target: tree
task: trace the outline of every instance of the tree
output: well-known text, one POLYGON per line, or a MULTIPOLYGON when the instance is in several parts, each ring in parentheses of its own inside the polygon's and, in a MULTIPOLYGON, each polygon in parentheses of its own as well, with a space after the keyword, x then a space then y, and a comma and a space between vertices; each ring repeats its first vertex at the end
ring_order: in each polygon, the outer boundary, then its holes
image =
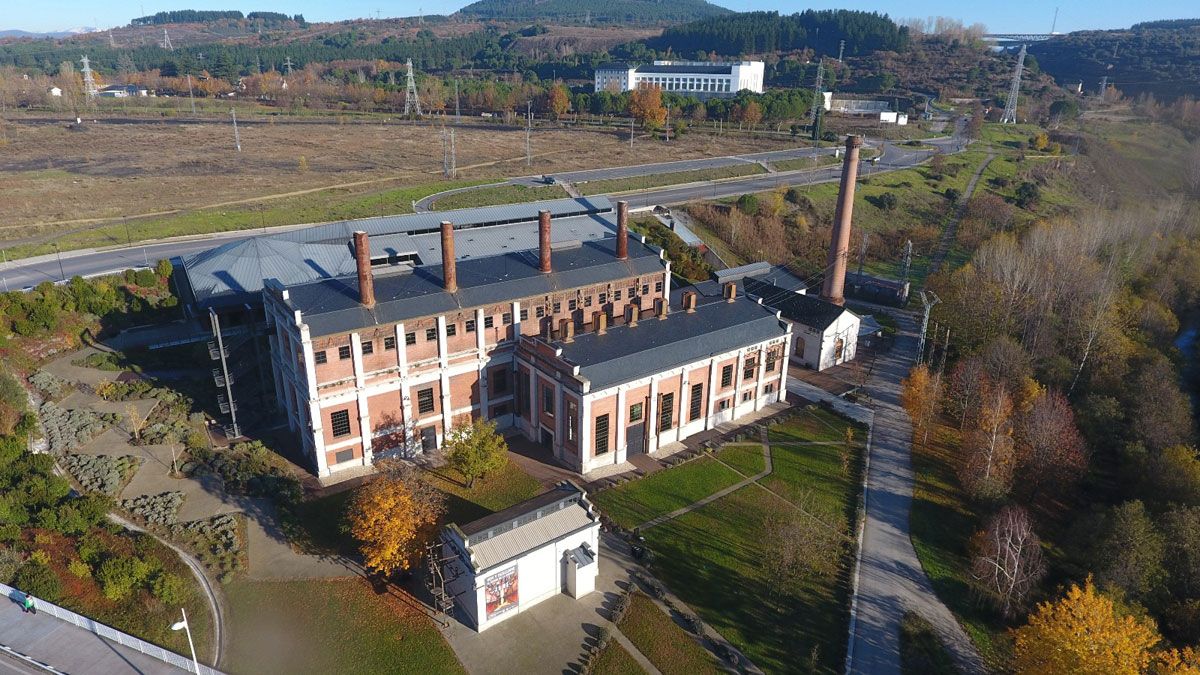
POLYGON ((1188 397, 1181 391, 1174 368, 1165 358, 1158 358, 1140 368, 1129 390, 1133 395, 1132 426, 1139 440, 1143 441, 1150 450, 1157 451, 1174 446, 1188 444, 1194 440, 1191 406, 1188 397))
POLYGON ((1157 530, 1142 502, 1135 500, 1114 507, 1107 515, 1093 540, 1088 559, 1096 573, 1097 582, 1102 586, 1120 589, 1129 597, 1141 601, 1158 592, 1166 578, 1164 566, 1165 544, 1162 534, 1157 530))
POLYGON ((972 547, 975 551, 972 562, 972 575, 983 591, 1006 617, 1012 618, 1023 608, 1031 593, 1046 573, 1046 565, 1041 550, 1041 544, 1024 509, 1018 506, 1006 506, 993 516, 985 530, 975 536, 972 547))
POLYGON ((1013 446, 1011 417, 1012 413, 1012 400, 1004 384, 989 383, 981 393, 979 411, 976 418, 976 426, 965 435, 963 445, 964 457, 958 473, 961 482, 969 494, 976 499, 991 500, 999 499, 1007 495, 1011 487, 1013 464, 1013 446))
POLYGON ((946 393, 946 406, 952 415, 959 420, 959 430, 964 429, 977 411, 980 392, 986 383, 986 375, 983 362, 979 357, 971 356, 959 360, 951 371, 946 393))
POLYGON ((836 517, 818 518, 809 504, 802 510, 789 506, 778 508, 767 515, 765 529, 769 540, 776 543, 774 554, 766 558, 765 564, 772 577, 783 582, 782 587, 786 592, 798 591, 806 580, 817 578, 831 578, 837 575, 839 560, 848 538, 845 532, 826 523, 842 521, 836 517))
POLYGON ((1200 506, 1186 506, 1172 509, 1162 516, 1161 527, 1165 543, 1164 566, 1168 572, 1172 591, 1176 598, 1200 598, 1200 506))
POLYGON ((1167 448, 1159 452, 1151 452, 1144 464, 1139 492, 1149 502, 1156 505, 1177 504, 1192 506, 1200 506, 1200 461, 1194 448, 1180 445, 1167 448))
POLYGON ((1041 197, 1040 189, 1036 183, 1025 181, 1015 190, 1015 202, 1020 208, 1027 209, 1036 206, 1041 197))
POLYGON ((1139 619, 1119 613, 1112 600, 1096 592, 1090 576, 1082 588, 1074 584, 1064 597, 1056 601, 1041 603, 1026 625, 1014 631, 1014 671, 1020 675, 1079 675, 1096 673, 1137 675, 1145 670, 1151 659, 1150 649, 1160 641, 1155 625, 1150 619, 1139 619))
POLYGON ((763 117, 763 112, 762 107, 756 100, 749 100, 742 108, 740 121, 745 123, 752 131, 757 124, 761 122, 763 117))
POLYGON ((663 105, 661 88, 653 85, 642 85, 631 94, 629 102, 629 113, 646 128, 658 128, 665 122, 666 110, 663 105))
POLYGON ((28 408, 28 395, 15 378, 7 372, 0 372, 0 435, 11 435, 28 408))
POLYGON ((547 101, 548 107, 556 119, 560 119, 562 115, 568 111, 570 104, 570 96, 564 84, 558 83, 551 87, 547 95, 547 101))
POLYGON ((1031 496, 1035 496, 1043 486, 1062 487, 1078 479, 1086 469, 1087 461, 1086 447, 1076 424, 1070 403, 1060 391, 1042 391, 1032 402, 1030 409, 1017 416, 1014 431, 1017 464, 1020 472, 1020 482, 1031 496))
POLYGON ((740 196, 737 201, 738 209, 743 213, 751 216, 758 215, 759 211, 759 202, 757 196, 751 193, 747 193, 740 196))
POLYGON ((141 416, 134 404, 131 402, 126 404, 124 411, 125 425, 127 430, 134 440, 140 440, 141 436, 141 432, 147 420, 141 416))
POLYGON ((358 489, 347 508, 347 517, 350 533, 359 543, 359 549, 368 568, 386 574, 410 568, 420 555, 424 541, 433 536, 439 519, 445 511, 444 495, 420 479, 412 468, 395 461, 384 460, 377 463, 381 475, 377 479, 358 489))
POLYGON ((938 387, 925 364, 921 364, 912 369, 907 377, 901 381, 901 403, 912 419, 914 440, 920 435, 922 444, 928 442, 928 437, 938 399, 938 387))
POLYGON ((476 419, 469 424, 455 427, 446 438, 444 446, 449 464, 465 477, 469 487, 473 487, 475 480, 493 471, 503 468, 507 463, 507 445, 503 437, 495 432, 495 424, 476 419))

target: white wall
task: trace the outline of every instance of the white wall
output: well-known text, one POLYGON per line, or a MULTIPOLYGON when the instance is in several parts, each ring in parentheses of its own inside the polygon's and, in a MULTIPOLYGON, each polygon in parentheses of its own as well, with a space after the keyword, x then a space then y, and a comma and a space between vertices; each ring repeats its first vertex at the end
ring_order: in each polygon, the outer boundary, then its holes
POLYGON ((797 323, 792 323, 794 337, 790 360, 794 363, 818 370, 822 370, 852 360, 856 355, 857 338, 861 320, 852 312, 846 311, 823 332, 818 333, 816 329, 797 323), (843 340, 843 349, 840 357, 836 357, 836 344, 839 337, 843 340), (803 350, 801 354, 796 353, 800 343, 803 339, 803 350))

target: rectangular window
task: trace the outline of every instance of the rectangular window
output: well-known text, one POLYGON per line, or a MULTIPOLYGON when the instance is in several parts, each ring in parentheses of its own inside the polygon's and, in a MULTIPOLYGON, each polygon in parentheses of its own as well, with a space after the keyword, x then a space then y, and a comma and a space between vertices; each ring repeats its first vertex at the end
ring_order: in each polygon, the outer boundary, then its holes
POLYGON ((643 417, 643 403, 635 403, 630 406, 629 411, 629 422, 633 423, 641 421, 643 417))
POLYGON ((577 404, 574 399, 568 397, 565 402, 566 414, 565 428, 566 430, 566 440, 573 442, 577 440, 578 410, 577 404))
POLYGON ((354 459, 354 448, 348 448, 343 450, 342 450, 335 453, 335 463, 339 464, 345 462, 350 461, 354 459))
POLYGON ((691 389, 691 396, 689 410, 689 421, 695 421, 701 417, 703 386, 702 384, 694 384, 691 389))
POLYGON ((330 418, 332 435, 336 438, 351 435, 351 430, 349 412, 348 410, 341 410, 332 412, 330 418))
POLYGON ((641 292, 644 295, 649 293, 649 284, 642 284, 641 292))
POLYGON ((528 309, 524 308, 520 310, 519 315, 520 321, 524 321, 528 320, 528 309))
POLYGON ((613 297, 614 301, 621 301, 622 299, 622 292, 619 288, 613 292, 613 297))
POLYGON ((754 379, 756 366, 753 362, 747 362, 746 366, 744 367, 743 376, 743 381, 754 379))
POLYGON ((552 308, 553 313, 559 313, 561 310, 561 302, 554 302, 552 308))
POLYGON ((396 344, 396 339, 393 335, 392 337, 384 337, 384 345, 385 351, 390 350, 395 350, 397 345, 396 344))
POLYGON ((600 293, 598 297, 598 302, 599 304, 603 304, 607 303, 608 294, 606 293, 600 293))
POLYGON ((578 303, 576 299, 571 299, 568 303, 568 310, 573 311, 577 309, 578 303))
POLYGON ((494 328, 494 316, 486 316, 484 320, 484 328, 494 328))
POLYGON ((350 346, 340 346, 338 349, 339 360, 346 360, 351 358, 351 350, 350 346))
POLYGON ((434 412, 435 407, 434 398, 434 393, 432 388, 426 388, 418 391, 418 412, 421 414, 428 414, 434 412))
POLYGON ((660 432, 672 428, 673 424, 674 394, 671 393, 660 394, 659 429, 660 432))
POLYGON ((446 333, 448 337, 454 337, 457 333, 457 324, 451 323, 446 325, 446 333))
POLYGON ((543 318, 545 315, 545 306, 539 306, 535 308, 535 314, 536 318, 543 318))
POLYGON ((437 328, 430 328, 425 330, 425 341, 433 341, 437 340, 437 328))
POLYGON ((416 332, 405 332, 405 345, 415 345, 416 341, 416 332))
POLYGON ((766 372, 774 372, 777 365, 777 354, 774 352, 769 352, 766 358, 766 372))
POLYGON ((508 390, 508 371, 504 369, 498 369, 500 370, 493 371, 491 388, 494 393, 506 393, 508 390))
POLYGON ((637 293, 637 289, 636 285, 628 287, 628 296, 631 300, 636 297, 637 293))
POLYGON ((720 411, 724 411, 728 409, 729 405, 729 401, 727 400, 722 400, 718 402, 718 408, 720 411))
POLYGON ((590 295, 584 298, 584 307, 588 307, 592 306, 592 296, 590 295))
POLYGON ((373 354, 373 341, 364 341, 361 344, 362 355, 368 355, 373 354))
POLYGON ((753 392, 750 390, 748 390, 742 393, 742 401, 745 402, 752 400, 753 396, 753 392))
POLYGON ((327 356, 326 351, 322 350, 314 352, 314 360, 315 364, 323 364, 327 363, 327 356))
POLYGON ((549 386, 542 384, 543 404, 543 412, 552 416, 554 413, 554 404, 553 389, 549 386))
POLYGON ((764 390, 766 394, 772 394, 775 390, 775 382, 765 384, 764 390))
POLYGON ((476 331, 476 322, 473 318, 465 321, 465 331, 468 333, 472 333, 476 331))
POLYGON ((660 294, 663 290, 663 282, 659 281, 655 283, 655 292, 660 294))
POLYGON ((607 453, 609 449, 609 414, 604 414, 596 418, 595 425, 595 454, 599 455, 607 453))
POLYGON ((721 387, 728 387, 732 385, 733 365, 726 365, 722 368, 721 381, 721 387))
POLYGON ((512 312, 506 312, 502 314, 502 325, 508 325, 512 323, 512 312))

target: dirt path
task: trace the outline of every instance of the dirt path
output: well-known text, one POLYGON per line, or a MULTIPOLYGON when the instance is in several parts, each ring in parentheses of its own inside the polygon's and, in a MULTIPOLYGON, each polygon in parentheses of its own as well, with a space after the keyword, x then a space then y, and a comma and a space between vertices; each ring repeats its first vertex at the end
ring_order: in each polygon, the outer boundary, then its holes
POLYGON ((951 221, 947 225, 943 232, 937 249, 931 259, 929 271, 930 276, 938 272, 955 241, 958 225, 964 215, 969 201, 974 193, 979 180, 990 163, 996 156, 995 151, 990 151, 973 175, 968 184, 960 200, 960 205, 951 221))

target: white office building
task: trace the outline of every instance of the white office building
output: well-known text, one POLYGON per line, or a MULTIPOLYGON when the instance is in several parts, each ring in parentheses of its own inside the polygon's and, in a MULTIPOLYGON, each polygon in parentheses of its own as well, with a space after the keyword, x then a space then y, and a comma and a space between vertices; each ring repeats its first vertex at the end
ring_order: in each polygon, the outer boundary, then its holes
POLYGON ((658 86, 664 91, 703 98, 732 97, 744 89, 757 93, 763 93, 764 63, 760 61, 726 62, 721 63, 705 62, 659 61, 649 65, 634 65, 623 63, 608 64, 595 70, 595 91, 632 91, 644 85, 658 86))

